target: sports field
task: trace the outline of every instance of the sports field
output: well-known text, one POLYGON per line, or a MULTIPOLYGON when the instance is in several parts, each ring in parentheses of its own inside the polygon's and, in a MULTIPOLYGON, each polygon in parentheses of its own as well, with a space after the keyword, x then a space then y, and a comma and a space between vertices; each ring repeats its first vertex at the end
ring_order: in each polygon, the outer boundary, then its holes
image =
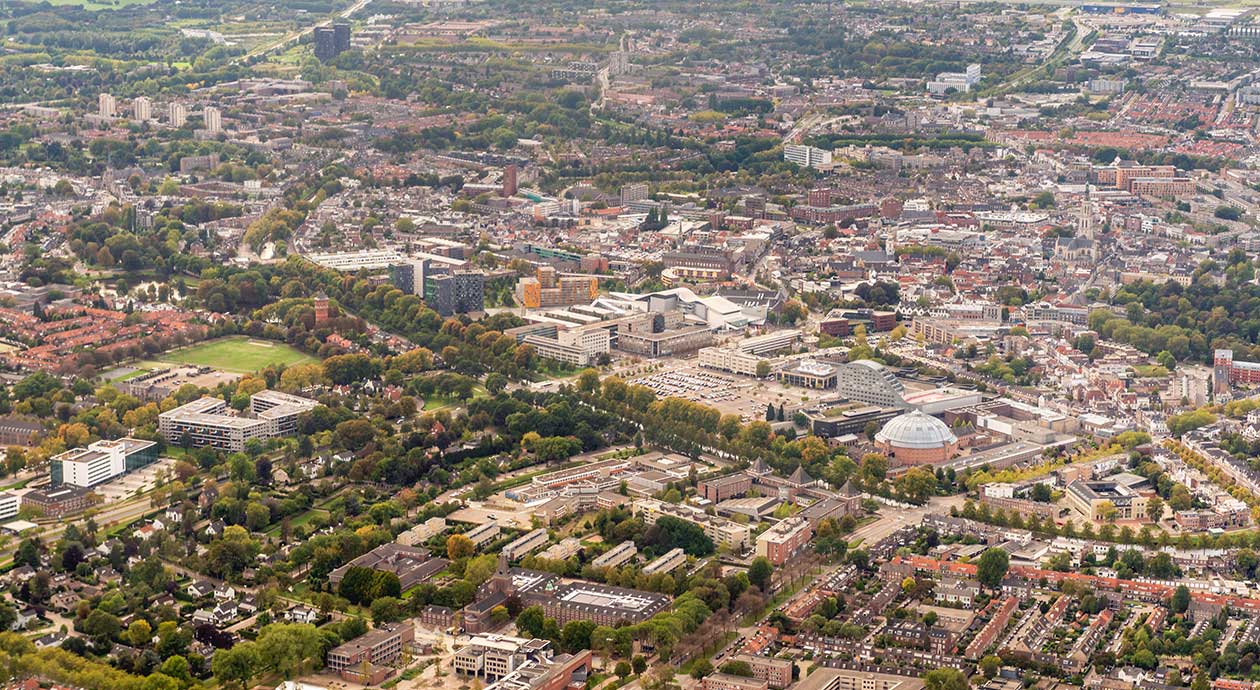
POLYGON ((169 352, 158 358, 160 362, 208 366, 234 373, 252 373, 273 364, 287 366, 313 362, 317 360, 285 344, 273 341, 255 339, 244 336, 232 336, 169 352))

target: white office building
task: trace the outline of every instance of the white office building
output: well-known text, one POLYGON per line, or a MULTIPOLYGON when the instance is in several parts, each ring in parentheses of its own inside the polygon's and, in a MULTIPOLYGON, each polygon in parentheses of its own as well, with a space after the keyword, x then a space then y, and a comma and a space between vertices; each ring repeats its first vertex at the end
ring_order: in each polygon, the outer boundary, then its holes
POLYGON ((733 348, 710 347, 701 349, 698 354, 698 362, 700 366, 747 376, 755 376, 758 363, 764 361, 762 357, 733 348))
POLYGON ((19 495, 11 492, 0 492, 0 520, 8 520, 17 516, 19 512, 21 500, 19 495))
POLYGON ((981 65, 974 63, 967 66, 966 72, 943 72, 938 74, 936 79, 928 82, 928 92, 933 95, 945 95, 951 91, 963 93, 967 93, 982 80, 981 65))
POLYGON ((822 171, 828 171, 833 168, 832 151, 806 145, 790 144, 784 147, 784 160, 795 164, 799 166, 812 168, 822 171))
POLYGON ((86 488, 97 485, 149 464, 156 460, 156 442, 127 437, 117 440, 99 440, 85 447, 68 450, 50 458, 50 480, 53 487, 65 484, 77 487, 86 488))

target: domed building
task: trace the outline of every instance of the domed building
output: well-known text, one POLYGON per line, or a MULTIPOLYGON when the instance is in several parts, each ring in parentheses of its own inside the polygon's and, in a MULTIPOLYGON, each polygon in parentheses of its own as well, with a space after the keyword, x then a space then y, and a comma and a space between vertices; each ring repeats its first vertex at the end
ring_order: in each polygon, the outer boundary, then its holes
POLYGON ((912 410, 889 420, 874 438, 876 447, 890 458, 892 466, 932 464, 942 464, 954 457, 958 451, 958 439, 943 421, 917 410, 912 410))

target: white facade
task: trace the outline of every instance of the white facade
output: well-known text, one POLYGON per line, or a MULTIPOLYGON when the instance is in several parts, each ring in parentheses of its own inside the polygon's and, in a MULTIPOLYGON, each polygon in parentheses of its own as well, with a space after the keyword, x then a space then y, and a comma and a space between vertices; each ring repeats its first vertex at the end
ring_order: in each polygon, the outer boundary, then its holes
POLYGON ((211 133, 217 133, 222 131, 222 120, 221 111, 217 108, 208 106, 203 110, 204 122, 204 128, 211 133))
POLYGON ((0 520, 8 520, 18 515, 20 504, 20 496, 10 492, 0 492, 0 520))
POLYGON ((105 93, 101 93, 98 98, 98 113, 101 117, 108 118, 112 118, 116 116, 116 100, 111 94, 105 93))
POLYGON ((686 554, 682 548, 675 548, 650 563, 644 567, 642 573, 650 575, 660 573, 668 573, 685 564, 687 559, 686 554))
POLYGON ((133 116, 136 121, 147 121, 151 119, 152 113, 152 102, 146 97, 141 96, 134 99, 132 104, 133 108, 133 116))
POLYGON ((173 127, 181 127, 186 123, 187 117, 187 110, 185 106, 179 103, 169 103, 167 111, 167 115, 168 123, 173 127))
POLYGON ((755 376, 757 366, 763 359, 755 355, 732 348, 725 348, 711 347, 701 349, 698 354, 698 364, 703 367, 749 376, 755 376))
POLYGON ((832 151, 805 145, 790 144, 784 147, 784 160, 803 167, 808 167, 823 171, 833 169, 832 151))

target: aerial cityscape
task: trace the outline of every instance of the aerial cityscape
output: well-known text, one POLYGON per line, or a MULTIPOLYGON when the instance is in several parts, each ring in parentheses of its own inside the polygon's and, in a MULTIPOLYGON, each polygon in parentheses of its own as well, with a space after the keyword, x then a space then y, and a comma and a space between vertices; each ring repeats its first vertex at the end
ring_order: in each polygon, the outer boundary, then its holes
POLYGON ((833 0, 8 0, 0 3, 0 690, 1260 690, 1260 3, 1255 0, 1017 0, 952 2, 833 0))

